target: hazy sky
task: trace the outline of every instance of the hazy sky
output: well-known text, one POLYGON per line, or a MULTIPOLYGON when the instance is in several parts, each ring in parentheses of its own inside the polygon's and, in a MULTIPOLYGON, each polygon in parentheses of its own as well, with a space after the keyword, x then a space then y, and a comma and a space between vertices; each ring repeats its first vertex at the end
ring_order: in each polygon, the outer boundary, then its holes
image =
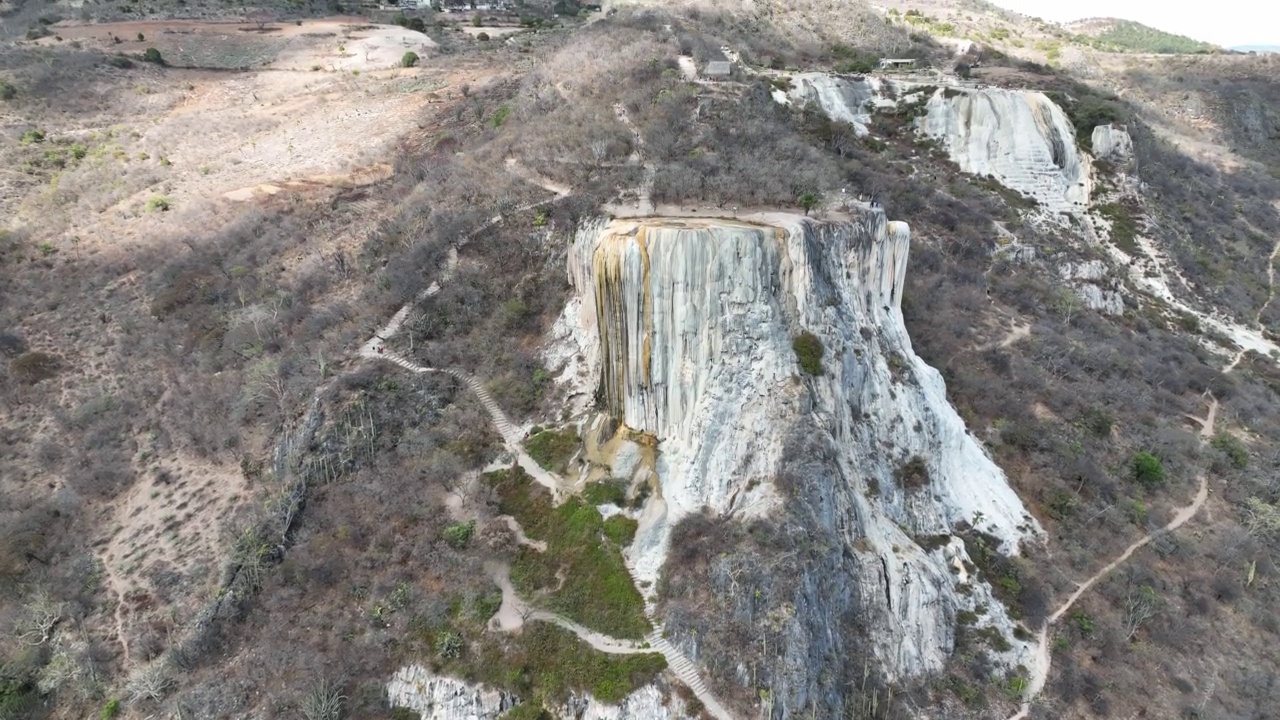
POLYGON ((1224 46, 1252 44, 1280 44, 1280 3, 1275 0, 1215 0, 1211 2, 1195 2, 1182 0, 992 0, 995 4, 1024 14, 1060 22, 1065 22, 1092 17, 1113 17, 1132 20, 1163 30, 1224 46))

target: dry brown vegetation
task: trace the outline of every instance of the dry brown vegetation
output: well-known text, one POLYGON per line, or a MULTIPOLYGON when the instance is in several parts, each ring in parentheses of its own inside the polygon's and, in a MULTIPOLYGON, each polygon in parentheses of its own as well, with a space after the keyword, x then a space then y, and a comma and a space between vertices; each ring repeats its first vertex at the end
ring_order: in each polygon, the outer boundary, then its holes
MULTIPOLYGON (((938 52, 866 14, 831 25, 824 3, 804 3, 795 22, 768 15, 622 13, 577 32, 519 35, 509 44, 445 44, 453 54, 409 69, 381 68, 337 46, 378 36, 340 21, 262 36, 145 31, 164 57, 209 67, 275 62, 275 71, 231 73, 120 63, 117 46, 98 29, 5 52, 0 74, 16 93, 2 104, 0 212, 16 222, 0 236, 0 494, 0 621, 24 642, 4 645, 1 684, 20 716, 87 715, 132 687, 131 709, 203 717, 293 714, 316 678, 333 678, 354 718, 386 715, 380 687, 397 664, 416 659, 479 679, 509 656, 536 668, 546 657, 483 629, 497 589, 481 571, 483 560, 518 556, 487 489, 468 480, 497 453, 497 440, 476 400, 453 380, 361 365, 352 351, 389 315, 433 282, 459 239, 457 270, 437 294, 417 302, 395 349, 425 365, 467 367, 512 415, 555 421, 560 413, 536 344, 565 299, 564 251, 576 222, 640 183, 639 153, 656 168, 658 200, 678 204, 794 206, 801 193, 847 187, 879 196, 891 215, 911 222, 915 241, 904 309, 915 347, 946 376, 951 398, 1049 532, 1052 554, 1028 547, 1025 563, 994 558, 980 569, 1030 627, 1060 595, 1183 503, 1203 471, 1218 493, 1185 533, 1160 539, 1080 603, 1058 636, 1046 711, 1057 717, 1128 715, 1140 702, 1158 715, 1262 716, 1280 702, 1265 668, 1275 664, 1276 536, 1258 503, 1275 508, 1280 377, 1271 361, 1251 357, 1231 376, 1184 331, 1140 306, 1115 320, 1079 310, 1065 295, 1049 262, 1016 263, 997 250, 993 220, 1055 261, 1093 256, 1065 233, 1034 228, 996 189, 963 177, 905 130, 906 117, 880 117, 873 144, 813 113, 776 106, 765 83, 699 88, 681 80, 677 56, 712 57, 728 42, 760 66, 834 63, 832 31, 869 52, 938 52), (1205 392, 1223 400, 1222 441, 1202 449, 1186 416, 1202 416, 1205 392), (1168 474, 1159 487, 1137 483, 1130 470, 1136 452, 1154 453, 1168 474), (510 159, 574 193, 563 198, 507 169, 510 159), (1030 324, 1030 337, 1005 346, 995 341, 1013 319, 1030 324), (478 520, 470 542, 448 541, 451 522, 478 520), (642 149, 612 108, 617 103, 641 132, 642 149), (445 505, 449 495, 463 498, 461 518, 445 505)), ((885 689, 864 659, 857 615, 823 619, 835 639, 783 654, 787 608, 840 601, 852 569, 817 536, 808 488, 829 473, 812 427, 782 483, 796 499, 786 517, 754 524, 698 517, 681 526, 664 585, 666 625, 676 641, 699 646, 711 684, 744 711, 756 712, 760 687, 785 688, 785 657, 831 670, 794 681, 819 701, 796 712, 858 711, 885 689)), ((1229 173, 1187 159, 1136 126, 1140 171, 1155 190, 1146 203, 1185 269, 1237 313, 1256 311, 1264 296, 1257 235, 1275 234, 1274 183, 1256 171, 1229 173)), ((1009 696, 980 642, 963 640, 947 674, 903 688, 876 718, 927 706, 984 717, 1009 696)), ((1270 97, 1275 84, 1253 74, 1216 91, 1225 100, 1270 97)), ((1244 147, 1265 148, 1266 116, 1224 129, 1244 147)), ((1177 91, 1138 77, 1153 95, 1177 91)), ((539 641, 563 651, 563 636, 539 641)))

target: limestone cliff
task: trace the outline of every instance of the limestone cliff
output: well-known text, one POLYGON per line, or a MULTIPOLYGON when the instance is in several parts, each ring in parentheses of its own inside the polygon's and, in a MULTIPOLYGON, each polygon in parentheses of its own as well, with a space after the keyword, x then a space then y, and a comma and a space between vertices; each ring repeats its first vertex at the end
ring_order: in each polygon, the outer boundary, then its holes
POLYGON ((1043 93, 1000 89, 948 89, 936 91, 926 104, 927 113, 919 122, 923 133, 942 142, 951 157, 963 171, 984 176, 992 176, 1004 185, 1036 199, 1044 208, 1054 213, 1080 211, 1087 206, 1091 189, 1091 176, 1087 157, 1078 152, 1072 126, 1062 110, 1043 93))
MULTIPOLYGON (((498 720, 519 704, 518 700, 506 693, 436 674, 418 665, 410 665, 399 669, 386 688, 389 703, 392 707, 405 708, 417 713, 422 720, 498 720)), ((574 697, 556 711, 555 716, 567 720, 689 720, 690 716, 679 697, 667 697, 653 685, 647 685, 628 695, 615 705, 603 703, 589 696, 574 697)))
MULTIPOLYGON (((829 637, 828 619, 856 611, 886 675, 897 677, 939 669, 952 649, 957 611, 983 606, 990 612, 982 619, 1009 637, 1013 626, 985 585, 968 582, 962 543, 921 546, 916 538, 950 535, 959 523, 971 523, 999 539, 1005 552, 1016 553, 1020 540, 1041 531, 946 399, 942 377, 913 353, 900 312, 910 235, 905 223, 887 222, 882 212, 871 209, 851 219, 825 222, 780 213, 728 221, 661 219, 593 223, 581 228, 570 252, 569 275, 577 294, 558 326, 576 345, 576 358, 563 375, 583 396, 596 390, 603 405, 629 427, 657 438, 659 490, 648 500, 630 558, 640 580, 655 582, 666 558, 671 530, 680 519, 702 511, 744 520, 787 512, 777 478, 814 459, 796 452, 796 434, 823 446, 823 464, 805 468, 802 496, 785 499, 814 508, 821 531, 840 539, 826 550, 832 565, 811 586, 838 587, 843 600, 823 591, 797 602, 790 633, 795 639, 779 663, 806 666, 841 655, 841 639, 829 637), (803 331, 815 334, 826 348, 821 376, 801 375, 792 340, 803 331), (915 481, 901 471, 915 466, 915 481)), ((816 687, 824 667, 810 667, 776 686, 793 709, 824 689, 816 687)), ((1016 642, 1006 661, 1025 661, 1025 646, 1016 642)), ((696 647, 696 637, 676 638, 696 647)))
POLYGON ((802 106, 808 103, 816 103, 831 119, 853 125, 858 136, 866 135, 869 131, 867 126, 873 108, 895 105, 894 101, 888 98, 893 92, 886 92, 891 82, 879 77, 847 78, 821 73, 800 73, 791 77, 791 88, 787 95, 788 100, 802 106))

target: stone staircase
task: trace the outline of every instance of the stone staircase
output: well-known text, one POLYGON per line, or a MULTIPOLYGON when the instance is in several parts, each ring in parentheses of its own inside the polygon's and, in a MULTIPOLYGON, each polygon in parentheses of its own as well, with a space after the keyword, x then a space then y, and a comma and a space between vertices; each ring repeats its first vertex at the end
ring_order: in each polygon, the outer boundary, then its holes
POLYGON ((734 716, 715 698, 700 675, 696 666, 683 652, 664 637, 664 629, 660 623, 655 623, 655 630, 644 638, 651 648, 661 653, 667 661, 669 668, 683 684, 689 688, 703 705, 706 712, 718 720, 733 720, 734 716))

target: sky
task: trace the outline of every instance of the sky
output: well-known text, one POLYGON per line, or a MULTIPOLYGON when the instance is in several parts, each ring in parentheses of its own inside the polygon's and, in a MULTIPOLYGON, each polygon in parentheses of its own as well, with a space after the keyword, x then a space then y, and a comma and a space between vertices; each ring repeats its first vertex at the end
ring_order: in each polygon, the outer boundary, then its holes
POLYGON ((1112 17, 1131 20, 1165 31, 1183 35, 1226 47, 1250 44, 1280 45, 1280 3, 1275 0, 1214 0, 1210 2, 1181 0, 991 0, 994 4, 1023 14, 1060 22, 1066 22, 1093 17, 1112 17))

